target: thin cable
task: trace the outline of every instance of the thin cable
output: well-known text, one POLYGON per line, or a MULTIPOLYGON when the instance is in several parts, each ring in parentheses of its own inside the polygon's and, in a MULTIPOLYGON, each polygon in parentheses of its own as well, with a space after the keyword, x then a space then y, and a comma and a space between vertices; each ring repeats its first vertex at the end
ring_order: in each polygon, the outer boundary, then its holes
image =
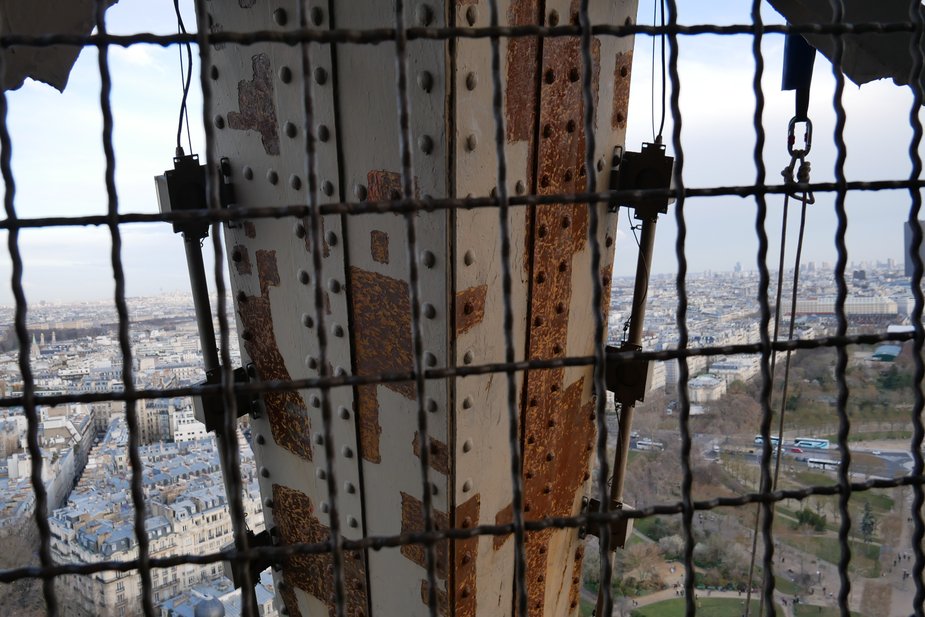
POLYGON ((657 143, 661 143, 666 117, 666 95, 667 87, 666 83, 665 36, 665 0, 660 0, 661 14, 661 33, 660 35, 661 43, 661 118, 658 133, 655 139, 657 143))
MULTIPOLYGON (((190 42, 186 42, 185 46, 187 54, 187 59, 186 72, 184 77, 183 46, 179 47, 181 78, 183 92, 181 101, 177 133, 177 146, 178 152, 181 148, 181 143, 183 123, 185 117, 189 147, 189 153, 193 152, 191 140, 191 133, 189 127, 189 121, 187 105, 187 100, 192 78, 192 47, 190 42)), ((179 6, 179 0, 173 1, 178 23, 178 29, 180 34, 187 34, 179 6)))

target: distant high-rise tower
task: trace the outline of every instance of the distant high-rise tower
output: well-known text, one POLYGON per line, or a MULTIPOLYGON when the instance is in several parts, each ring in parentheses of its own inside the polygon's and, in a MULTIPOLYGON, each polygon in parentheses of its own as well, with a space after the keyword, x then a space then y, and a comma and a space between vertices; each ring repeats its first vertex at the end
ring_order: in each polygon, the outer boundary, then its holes
MULTIPOLYGON (((904 225, 904 262, 905 266, 904 270, 906 276, 912 276, 913 272, 912 251, 911 252, 912 242, 912 225, 907 221, 904 225)), ((920 245, 919 254, 921 259, 925 262, 925 243, 924 241, 921 247, 920 245)), ((922 221, 918 221, 921 230, 922 221)))

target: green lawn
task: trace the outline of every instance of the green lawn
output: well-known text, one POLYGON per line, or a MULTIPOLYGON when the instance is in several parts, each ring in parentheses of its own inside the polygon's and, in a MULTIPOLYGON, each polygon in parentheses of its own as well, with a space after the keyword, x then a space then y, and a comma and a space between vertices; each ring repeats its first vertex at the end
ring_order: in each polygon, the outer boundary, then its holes
MULTIPOLYGON (((840 617, 840 613, 839 609, 827 606, 823 606, 799 604, 800 605, 796 605, 794 613, 796 617, 840 617)), ((851 610, 850 615, 853 617, 862 617, 860 613, 851 610)))
MULTIPOLYGON (((744 599, 728 598, 699 598, 697 601, 698 613, 712 617, 740 617, 744 607, 744 599)), ((636 609, 633 614, 642 617, 683 617, 685 613, 685 599, 677 598, 664 601, 636 609)), ((759 604, 758 600, 752 600, 752 614, 758 615, 759 604)))

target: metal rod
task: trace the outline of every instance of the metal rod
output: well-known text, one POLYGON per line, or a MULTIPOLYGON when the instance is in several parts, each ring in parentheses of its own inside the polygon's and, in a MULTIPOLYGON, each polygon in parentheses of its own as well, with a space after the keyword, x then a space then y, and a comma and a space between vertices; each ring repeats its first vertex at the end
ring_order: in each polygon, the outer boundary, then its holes
POLYGON ((204 366, 206 373, 219 369, 220 365, 215 339, 215 334, 209 297, 207 281, 200 244, 201 238, 184 233, 183 237, 186 252, 189 275, 204 366))

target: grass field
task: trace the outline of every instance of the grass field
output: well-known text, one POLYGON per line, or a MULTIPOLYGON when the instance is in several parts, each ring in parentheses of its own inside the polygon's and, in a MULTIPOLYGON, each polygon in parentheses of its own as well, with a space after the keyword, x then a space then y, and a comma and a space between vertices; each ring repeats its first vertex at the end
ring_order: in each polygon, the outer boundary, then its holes
MULTIPOLYGON (((840 611, 836 608, 824 606, 823 608, 816 605, 809 605, 802 604, 796 605, 794 611, 795 617, 840 617, 840 611)), ((850 615, 853 617, 862 617, 860 613, 851 610, 850 615)))
MULTIPOLYGON (((741 617, 744 607, 744 600, 733 598, 699 598, 697 601, 698 613, 712 617, 741 617)), ((634 614, 643 617, 683 617, 685 613, 685 600, 681 598, 668 600, 636 609, 634 614)), ((752 614, 758 615, 759 604, 758 600, 751 600, 752 614)))

